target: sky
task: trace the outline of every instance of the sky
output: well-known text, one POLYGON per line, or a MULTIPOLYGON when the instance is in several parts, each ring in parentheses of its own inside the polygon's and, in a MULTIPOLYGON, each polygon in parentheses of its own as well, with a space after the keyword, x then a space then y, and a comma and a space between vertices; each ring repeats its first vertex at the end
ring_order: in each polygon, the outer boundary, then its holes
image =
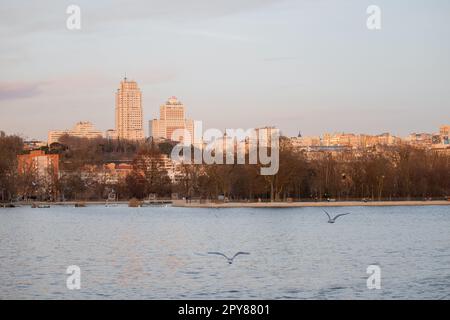
POLYGON ((48 130, 62 130, 72 128, 77 121, 91 121, 100 131, 114 128, 115 91, 124 75, 137 82, 142 91, 145 130, 148 135, 148 120, 158 118, 159 106, 171 96, 176 96, 185 104, 188 118, 203 121, 203 128, 250 128, 274 124, 286 135, 320 135, 326 132, 349 132, 374 134, 388 132, 402 137, 411 132, 437 132, 440 125, 450 124, 450 0, 149 0, 47 1, 2 0, 0 14, 0 130, 32 139, 46 139, 48 130), (67 7, 73 3, 81 8, 81 30, 70 30, 66 27, 67 7), (381 10, 381 30, 369 30, 366 26, 368 5, 378 5, 381 10))

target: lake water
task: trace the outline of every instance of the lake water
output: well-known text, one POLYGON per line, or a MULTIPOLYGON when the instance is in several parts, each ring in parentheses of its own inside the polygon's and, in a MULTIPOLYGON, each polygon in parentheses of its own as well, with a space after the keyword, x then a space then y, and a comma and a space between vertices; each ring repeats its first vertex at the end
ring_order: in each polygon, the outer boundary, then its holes
POLYGON ((245 208, 235 209, 201 209, 168 207, 140 208, 93 206, 84 208, 53 206, 47 209, 34 209, 27 207, 0 209, 0 299, 339 299, 450 299, 450 206, 404 207, 339 207, 326 209, 333 214, 348 212, 352 213, 338 219, 335 224, 328 224, 325 214, 318 208, 260 209, 245 208), (81 290, 69 290, 66 286, 66 267, 77 264, 81 269, 81 290), (368 265, 378 265, 381 270, 381 290, 368 290, 366 281, 369 276, 366 272, 368 265), (251 254, 238 256, 230 266, 222 256, 208 255, 208 251, 219 251, 231 256, 238 251, 246 251, 251 254))

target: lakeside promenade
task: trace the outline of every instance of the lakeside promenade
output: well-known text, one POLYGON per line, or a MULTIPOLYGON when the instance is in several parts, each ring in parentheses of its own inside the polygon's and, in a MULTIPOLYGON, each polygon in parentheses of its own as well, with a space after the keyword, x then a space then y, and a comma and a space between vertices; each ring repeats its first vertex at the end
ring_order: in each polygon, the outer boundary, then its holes
MULTIPOLYGON (((280 208, 315 207, 344 207, 367 206, 379 207, 386 206, 450 206, 450 200, 432 200, 422 201, 418 200, 376 201, 320 201, 314 202, 310 201, 298 202, 211 202, 213 201, 201 202, 194 200, 187 202, 184 200, 162 200, 151 203, 143 203, 142 206, 147 207, 162 205, 167 205, 175 207, 198 208, 280 208)), ((33 205, 42 206, 74 206, 80 203, 75 201, 59 202, 17 202, 13 204, 16 206, 29 206, 33 205)), ((99 205, 108 206, 123 205, 125 206, 129 204, 129 201, 116 201, 112 202, 98 201, 82 201, 83 206, 99 205)), ((4 207, 7 204, 0 204, 0 208, 4 207)))
POLYGON ((424 206, 437 205, 441 206, 443 205, 450 206, 450 201, 442 200, 418 201, 366 201, 368 202, 360 201, 336 201, 330 202, 326 201, 310 202, 231 202, 217 203, 211 202, 201 203, 197 201, 187 202, 184 200, 172 200, 172 206, 177 207, 200 208, 285 208, 308 207, 341 207, 364 206, 424 206))

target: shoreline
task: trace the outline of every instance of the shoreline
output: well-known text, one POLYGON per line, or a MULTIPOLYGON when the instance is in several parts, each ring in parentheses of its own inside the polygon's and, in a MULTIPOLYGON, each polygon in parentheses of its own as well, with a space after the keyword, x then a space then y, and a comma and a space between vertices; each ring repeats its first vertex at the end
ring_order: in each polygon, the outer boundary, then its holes
MULTIPOLYGON (((143 207, 157 207, 160 205, 168 205, 173 207, 186 208, 290 208, 313 207, 345 207, 368 206, 378 207, 379 206, 450 206, 450 201, 446 200, 426 200, 428 201, 414 200, 370 201, 366 202, 362 201, 334 201, 330 202, 326 201, 310 202, 234 202, 219 203, 209 202, 202 203, 195 201, 188 203, 184 200, 166 200, 163 202, 156 202, 142 206, 143 207)), ((116 201, 112 202, 98 201, 68 201, 66 202, 19 202, 13 203, 16 207, 25 206, 30 206, 33 204, 45 206, 74 206, 78 203, 83 203, 86 207, 92 205, 102 205, 106 206, 123 205, 128 205, 129 201, 116 201)), ((3 208, 3 204, 0 204, 0 208, 3 208)))
POLYGON ((201 208, 288 208, 311 207, 344 207, 367 206, 433 206, 450 206, 450 201, 442 200, 418 201, 371 201, 373 202, 353 201, 317 202, 255 202, 247 203, 239 202, 217 203, 201 203, 197 202, 187 203, 183 200, 177 200, 172 203, 172 207, 201 208))

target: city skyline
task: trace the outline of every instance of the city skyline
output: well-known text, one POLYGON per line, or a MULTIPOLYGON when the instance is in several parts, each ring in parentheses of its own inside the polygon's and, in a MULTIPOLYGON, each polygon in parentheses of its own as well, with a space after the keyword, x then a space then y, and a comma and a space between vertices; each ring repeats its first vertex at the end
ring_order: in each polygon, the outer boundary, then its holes
MULTIPOLYGON (((185 105, 175 96, 169 97, 159 108, 159 118, 145 119, 142 110, 142 93, 138 84, 135 80, 130 80, 125 76, 120 82, 119 87, 115 93, 115 118, 114 129, 108 129, 104 131, 97 130, 92 122, 84 120, 78 121, 72 129, 56 130, 48 130, 46 144, 50 145, 66 135, 84 138, 95 138, 120 139, 140 141, 149 137, 158 140, 171 140, 176 132, 175 141, 183 141, 186 133, 189 133, 190 143, 196 145, 201 144, 203 132, 198 136, 194 136, 194 131, 198 135, 203 129, 202 120, 195 120, 187 118, 185 105), (145 133, 144 124, 148 120, 148 134, 145 133), (195 129, 195 122, 202 127, 195 129)), ((365 132, 355 132, 350 130, 342 131, 326 131, 316 135, 303 135, 300 129, 297 135, 289 135, 295 145, 304 147, 327 146, 363 146, 379 144, 391 145, 405 142, 422 144, 447 145, 449 125, 443 124, 430 132, 410 132, 405 136, 398 136, 389 132, 378 132, 372 135, 365 132), (370 142, 360 142, 366 140, 370 142)), ((26 139, 30 142, 42 144, 44 140, 26 139)), ((237 129, 228 126, 224 129, 237 129)))
MULTIPOLYGON (((79 121, 72 129, 48 131, 48 145, 58 141, 62 136, 67 135, 84 138, 92 138, 103 137, 108 139, 143 140, 149 137, 157 140, 171 140, 181 142, 185 139, 185 134, 189 134, 190 144, 199 145, 203 143, 203 129, 202 121, 187 118, 185 105, 175 96, 169 97, 159 108, 159 119, 155 118, 148 120, 149 128, 147 136, 144 132, 144 118, 142 112, 142 94, 137 82, 125 77, 120 81, 120 85, 115 94, 116 101, 115 110, 115 129, 109 129, 104 132, 98 131, 90 121, 79 121), (201 127, 195 128, 195 123, 201 127)), ((291 140, 297 147, 338 146, 357 147, 378 145, 391 145, 400 144, 405 142, 413 144, 442 146, 446 147, 449 143, 448 139, 450 126, 444 124, 430 133, 418 132, 411 132, 405 137, 400 137, 387 132, 370 135, 364 132, 357 133, 348 131, 336 132, 324 132, 317 136, 303 135, 299 131, 297 136, 291 136, 291 140)), ((226 127, 233 130, 237 128, 226 127)))
POLYGON ((150 300, 150 313, 177 318, 280 318, 281 313, 302 314, 304 301, 335 300, 450 300, 450 0, 58 0, 1 0, 0 23, 0 300, 150 300))
MULTIPOLYGON (((66 134, 75 136, 92 138, 98 136, 109 138, 118 138, 133 140, 141 140, 149 137, 166 139, 170 139, 171 134, 177 129, 186 130, 191 134, 191 143, 194 143, 194 122, 200 120, 187 119, 185 105, 179 101, 176 96, 170 96, 165 103, 159 106, 159 113, 160 119, 155 118, 147 119, 142 111, 142 93, 139 86, 135 80, 129 80, 126 76, 120 81, 120 85, 115 94, 115 120, 114 125, 107 125, 108 129, 102 130, 97 130, 91 121, 86 119, 77 121, 73 129, 55 130, 48 130, 46 135, 48 144, 55 142, 62 136, 66 134), (145 129, 145 123, 148 123, 148 135, 145 129), (132 127, 136 129, 128 129, 132 127)), ((387 134, 403 139, 409 139, 411 135, 420 134, 438 134, 443 127, 449 128, 447 124, 441 123, 438 127, 428 132, 422 131, 410 131, 403 136, 394 134, 390 131, 366 132, 356 132, 352 130, 333 131, 327 130, 314 135, 307 134, 303 134, 301 130, 296 133, 285 135, 280 127, 282 135, 291 137, 304 136, 309 139, 313 139, 317 138, 325 140, 326 136, 347 135, 365 135, 380 136, 387 134)), ((33 137, 24 137, 31 141, 44 141, 46 140, 33 137)), ((17 134, 22 137, 24 133, 11 133, 0 130, 8 134, 17 134)), ((225 126, 224 129, 230 129, 232 126, 225 126)), ((277 127, 270 124, 265 124, 270 126, 277 127)), ((239 128, 244 130, 251 128, 239 128)))
POLYGON ((406 3, 378 2, 383 14, 383 29, 371 32, 366 27, 368 1, 347 1, 345 5, 330 1, 317 2, 280 0, 250 1, 243 5, 235 1, 212 2, 195 0, 193 6, 180 1, 155 1, 150 5, 143 1, 136 1, 126 8, 113 1, 100 8, 86 1, 78 1, 82 14, 82 30, 70 31, 65 26, 67 2, 56 3, 48 1, 22 6, 12 1, 6 1, 0 17, 0 33, 4 42, 0 51, 0 128, 9 134, 19 133, 29 138, 44 139, 48 131, 71 127, 77 120, 90 120, 101 132, 110 129, 115 117, 110 111, 115 104, 111 94, 124 73, 138 81, 143 94, 144 123, 156 117, 161 101, 173 95, 180 97, 189 108, 190 118, 203 120, 205 127, 224 128, 228 127, 247 128, 274 125, 291 137, 300 131, 306 135, 317 135, 326 132, 362 132, 370 134, 389 132, 398 136, 405 136, 411 132, 431 132, 440 126, 450 122, 447 111, 450 101, 447 85, 450 81, 450 47, 447 40, 450 28, 446 15, 450 8, 449 2, 439 1, 432 6, 417 0, 406 3), (136 45, 139 50, 121 44, 122 40, 136 45))

